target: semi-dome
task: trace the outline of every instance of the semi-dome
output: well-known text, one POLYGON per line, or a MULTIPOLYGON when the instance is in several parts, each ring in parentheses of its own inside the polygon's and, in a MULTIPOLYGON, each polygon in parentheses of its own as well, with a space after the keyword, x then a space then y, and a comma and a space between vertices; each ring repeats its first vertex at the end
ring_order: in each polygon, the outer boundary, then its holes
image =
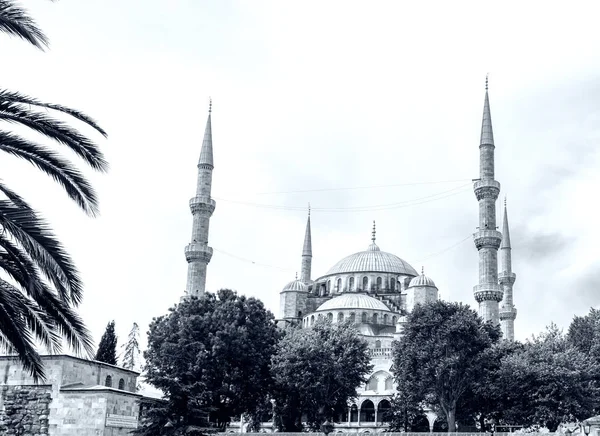
POLYGON ((432 287, 436 287, 436 286, 433 280, 425 275, 423 269, 421 275, 418 276, 414 278, 410 281, 409 287, 424 286, 432 287))
POLYGON ((285 285, 285 286, 282 291, 282 292, 291 291, 308 292, 308 287, 302 281, 295 279, 297 280, 292 281, 285 285))
POLYGON ((316 312, 344 309, 361 309, 389 311, 391 310, 381 301, 373 297, 364 294, 356 293, 346 293, 327 301, 317 308, 316 312))

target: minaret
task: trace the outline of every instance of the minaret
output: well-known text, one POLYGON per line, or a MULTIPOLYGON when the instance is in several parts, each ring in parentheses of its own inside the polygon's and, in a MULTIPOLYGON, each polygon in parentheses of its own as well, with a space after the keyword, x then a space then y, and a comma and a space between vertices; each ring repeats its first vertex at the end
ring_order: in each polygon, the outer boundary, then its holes
POLYGON ((308 217, 307 221, 302 255, 301 272, 300 279, 304 284, 308 284, 310 282, 311 278, 312 252, 311 232, 310 213, 310 206, 309 204, 308 213, 308 217))
POLYGON ((190 200, 190 207, 193 217, 193 223, 191 243, 186 246, 185 254, 188 265, 187 284, 184 297, 199 297, 205 293, 207 266, 211 259, 214 250, 208 246, 209 222, 216 205, 215 201, 211 197, 213 162, 213 155, 211 121, 212 99, 209 106, 209 111, 198 166, 198 174, 196 196, 190 200))
POLYGON ((479 284, 474 287, 474 296, 479 305, 479 315, 486 321, 492 321, 495 325, 499 324, 499 303, 503 297, 502 287, 498 284, 498 251, 502 237, 501 233, 497 231, 496 218, 496 203, 500 190, 500 184, 494 178, 494 143, 488 92, 488 81, 486 76, 486 89, 484 105, 480 146, 480 178, 474 182, 474 191, 479 204, 479 225, 478 230, 474 235, 474 241, 479 253, 479 284))
POLYGON ((505 198, 504 205, 504 215, 502 233, 502 240, 500 248, 500 261, 499 284, 503 287, 504 297, 501 306, 499 315, 504 339, 514 341, 514 321, 517 314, 517 310, 514 305, 513 298, 513 285, 516 279, 516 274, 512 272, 511 246, 506 202, 505 198))

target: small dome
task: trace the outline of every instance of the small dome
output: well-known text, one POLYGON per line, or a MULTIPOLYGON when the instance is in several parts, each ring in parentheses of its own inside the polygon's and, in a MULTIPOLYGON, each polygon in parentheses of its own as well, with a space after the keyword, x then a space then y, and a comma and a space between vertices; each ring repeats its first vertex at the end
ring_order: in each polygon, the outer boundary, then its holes
POLYGON ((344 309, 357 309, 380 310, 390 312, 390 309, 381 301, 368 295, 356 293, 346 293, 331 299, 322 304, 316 311, 316 312, 344 309))
POLYGON ((436 287, 436 286, 433 280, 425 275, 423 271, 420 275, 414 278, 410 281, 409 287, 425 286, 428 287, 436 287))
POLYGON ((295 280, 290 282, 283 288, 282 292, 291 291, 304 292, 308 292, 308 287, 302 281, 298 280, 295 280))

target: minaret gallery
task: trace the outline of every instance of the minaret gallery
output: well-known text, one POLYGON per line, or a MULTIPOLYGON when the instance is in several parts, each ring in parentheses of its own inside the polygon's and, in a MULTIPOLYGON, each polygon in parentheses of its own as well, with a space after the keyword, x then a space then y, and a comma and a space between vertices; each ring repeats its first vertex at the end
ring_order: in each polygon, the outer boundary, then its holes
POLYGON ((475 300, 479 303, 479 315, 486 321, 491 321, 496 325, 500 324, 499 313, 499 303, 503 298, 503 290, 498 281, 498 251, 503 235, 497 230, 496 217, 496 201, 500 192, 500 183, 494 179, 495 164, 494 159, 494 153, 495 149, 488 92, 488 81, 486 76, 486 87, 480 145, 480 178, 474 181, 474 191, 479 204, 479 225, 478 230, 474 235, 474 242, 479 254, 479 284, 473 288, 475 300))
POLYGON ((198 173, 196 195, 189 202, 193 218, 192 236, 191 241, 185 248, 185 255, 188 265, 187 283, 184 297, 199 297, 205 293, 207 266, 212 257, 213 249, 208 246, 208 239, 210 218, 214 211, 216 204, 211 197, 213 162, 212 131, 211 126, 212 101, 211 100, 200 156, 197 167, 198 173))

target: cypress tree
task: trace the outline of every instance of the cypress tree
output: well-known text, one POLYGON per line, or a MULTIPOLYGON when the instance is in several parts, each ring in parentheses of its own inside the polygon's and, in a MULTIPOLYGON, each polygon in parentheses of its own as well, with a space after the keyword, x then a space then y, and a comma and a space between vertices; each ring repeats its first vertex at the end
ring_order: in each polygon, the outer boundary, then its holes
POLYGON ((115 324, 114 320, 109 322, 103 335, 100 342, 95 358, 95 360, 113 365, 117 365, 117 358, 116 354, 117 342, 117 337, 115 333, 115 324))

